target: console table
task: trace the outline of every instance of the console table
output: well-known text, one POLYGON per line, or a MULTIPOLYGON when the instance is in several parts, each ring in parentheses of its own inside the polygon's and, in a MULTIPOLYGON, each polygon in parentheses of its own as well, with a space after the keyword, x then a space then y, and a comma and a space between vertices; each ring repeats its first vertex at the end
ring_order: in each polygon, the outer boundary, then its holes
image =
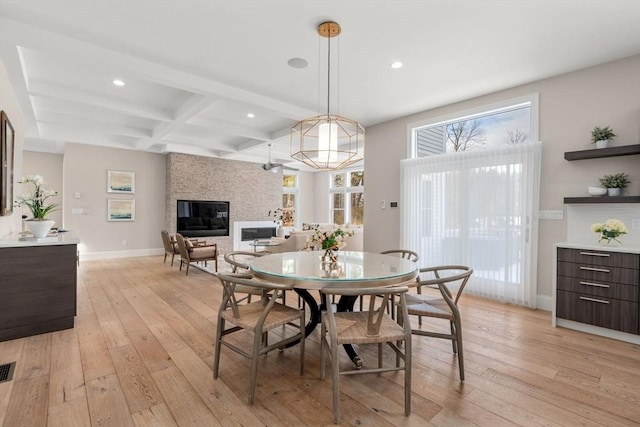
POLYGON ((77 279, 77 245, 79 241, 74 235, 62 233, 55 239, 47 239, 43 241, 29 240, 20 240, 20 235, 13 235, 0 240, 0 341, 4 341, 59 330, 73 328, 76 311, 77 279))

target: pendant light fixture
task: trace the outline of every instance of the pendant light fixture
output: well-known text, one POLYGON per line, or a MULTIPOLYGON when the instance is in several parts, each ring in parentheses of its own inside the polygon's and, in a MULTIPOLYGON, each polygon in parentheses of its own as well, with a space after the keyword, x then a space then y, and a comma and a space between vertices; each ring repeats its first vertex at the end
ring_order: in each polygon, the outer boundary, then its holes
POLYGON ((359 123, 353 120, 336 115, 330 114, 331 74, 331 39, 338 36, 342 30, 337 22, 328 21, 321 23, 316 29, 321 38, 327 38, 327 97, 326 114, 322 114, 301 120, 291 127, 291 157, 306 164, 314 169, 325 170, 336 170, 344 168, 363 159, 362 152, 364 141, 364 129, 359 123))

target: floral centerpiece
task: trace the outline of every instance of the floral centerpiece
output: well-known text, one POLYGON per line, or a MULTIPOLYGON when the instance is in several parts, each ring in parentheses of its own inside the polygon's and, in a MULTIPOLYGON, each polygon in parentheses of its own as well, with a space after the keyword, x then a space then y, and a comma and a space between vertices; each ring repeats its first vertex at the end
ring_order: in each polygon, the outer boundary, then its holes
POLYGON ((339 227, 328 230, 320 230, 317 227, 311 239, 314 246, 320 248, 325 251, 323 258, 329 258, 329 261, 336 262, 337 258, 334 252, 346 246, 344 239, 349 236, 353 236, 355 233, 354 231, 346 228, 344 229, 338 226, 339 227))
POLYGON ((58 205, 51 202, 51 198, 57 196, 58 192, 51 190, 43 189, 44 178, 39 175, 22 177, 18 182, 20 184, 33 184, 33 191, 18 197, 14 204, 17 207, 27 206, 32 214, 33 218, 27 221, 27 225, 30 229, 35 237, 45 237, 55 222, 51 220, 47 220, 47 215, 57 209, 58 205))
POLYGON ((604 223, 596 223, 591 225, 591 229, 593 232, 600 233, 600 237, 599 242, 601 243, 612 244, 612 242, 621 243, 618 239, 620 236, 628 233, 628 229, 623 222, 617 219, 609 219, 604 223))

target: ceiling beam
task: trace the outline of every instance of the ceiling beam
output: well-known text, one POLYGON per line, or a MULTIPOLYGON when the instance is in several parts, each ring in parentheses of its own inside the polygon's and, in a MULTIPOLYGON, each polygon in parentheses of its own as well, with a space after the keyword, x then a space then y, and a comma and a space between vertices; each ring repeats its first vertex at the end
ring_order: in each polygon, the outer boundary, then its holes
POLYGON ((296 105, 230 85, 145 59, 138 54, 120 52, 87 41, 74 38, 38 28, 19 22, 3 18, 2 27, 9 33, 13 33, 16 44, 54 55, 59 59, 67 58, 83 62, 90 66, 107 67, 115 71, 119 70, 123 72, 167 86, 206 96, 217 96, 257 106, 294 120, 316 114, 316 112, 296 105))
POLYGON ((194 94, 175 110, 173 121, 168 123, 160 123, 153 129, 153 139, 161 139, 168 135, 176 129, 184 124, 207 108, 215 102, 219 98, 212 96, 205 96, 194 94))
POLYGON ((22 111, 25 121, 26 135, 31 136, 37 136, 39 132, 35 116, 35 112, 29 96, 27 87, 26 74, 23 69, 23 63, 19 49, 14 42, 13 36, 4 25, 5 19, 0 16, 0 52, 4 66, 7 71, 7 75, 19 103, 22 107, 22 111))
POLYGON ((248 138, 264 141, 268 141, 271 139, 269 133, 261 131, 226 121, 214 119, 207 117, 197 116, 199 117, 194 117, 188 121, 188 124, 200 126, 200 127, 209 129, 229 135, 237 135, 248 138))
POLYGON ((87 91, 76 89, 39 80, 31 79, 29 86, 29 94, 33 96, 64 100, 70 102, 93 106, 140 117, 155 120, 168 122, 172 120, 172 116, 169 111, 117 99, 87 91))

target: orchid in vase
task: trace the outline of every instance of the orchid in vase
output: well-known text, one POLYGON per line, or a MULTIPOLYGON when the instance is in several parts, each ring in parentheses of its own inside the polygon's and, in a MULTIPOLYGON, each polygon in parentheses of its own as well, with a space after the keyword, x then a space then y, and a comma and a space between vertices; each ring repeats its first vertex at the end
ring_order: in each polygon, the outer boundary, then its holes
POLYGON ((20 184, 33 184, 33 191, 18 197, 15 203, 15 207, 27 206, 30 210, 34 220, 46 220, 47 215, 57 209, 58 205, 50 201, 51 198, 57 196, 59 192, 52 190, 43 189, 44 179, 41 175, 38 175, 22 177, 18 182, 20 184))

